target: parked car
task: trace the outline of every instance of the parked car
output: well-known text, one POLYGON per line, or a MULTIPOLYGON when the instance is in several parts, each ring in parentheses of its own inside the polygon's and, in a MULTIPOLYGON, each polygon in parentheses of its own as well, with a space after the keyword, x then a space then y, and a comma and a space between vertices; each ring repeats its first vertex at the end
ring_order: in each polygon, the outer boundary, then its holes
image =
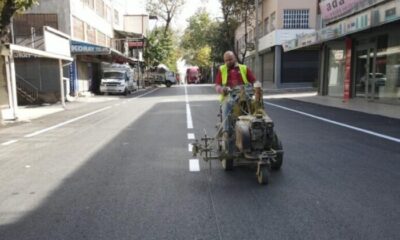
POLYGON ((174 72, 170 71, 166 71, 165 76, 165 84, 167 87, 171 87, 173 85, 177 83, 176 78, 176 76, 174 72))
MULTIPOLYGON (((375 87, 379 87, 387 85, 386 84, 387 78, 385 74, 381 73, 375 73, 375 87)), ((372 86, 374 75, 373 77, 373 73, 369 73, 368 86, 372 86)), ((361 77, 360 82, 361 87, 365 87, 366 81, 366 76, 362 76, 364 77, 361 77)))

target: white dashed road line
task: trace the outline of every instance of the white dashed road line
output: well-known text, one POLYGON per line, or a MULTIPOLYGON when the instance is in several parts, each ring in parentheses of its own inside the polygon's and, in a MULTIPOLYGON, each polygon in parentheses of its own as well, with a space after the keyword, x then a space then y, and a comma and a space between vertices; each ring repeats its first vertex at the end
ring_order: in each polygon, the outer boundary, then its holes
POLYGON ((193 151, 193 145, 189 143, 188 146, 188 151, 191 152, 193 151))
POLYGON ((190 106, 187 102, 186 106, 187 120, 187 128, 189 129, 193 129, 193 124, 191 112, 190 106))
MULTIPOLYGON (((186 108, 187 124, 187 128, 189 129, 193 129, 193 122, 192 117, 189 100, 187 88, 186 84, 185 86, 185 94, 186 108)), ((192 172, 199 172, 200 170, 200 164, 198 159, 189 159, 189 171, 192 172)), ((188 133, 187 137, 189 141, 190 140, 194 140, 195 138, 195 134, 193 133, 188 133)), ((188 145, 188 151, 191 152, 192 152, 193 148, 193 146, 190 142, 188 145)))
POLYGON ((190 140, 194 140, 195 139, 195 135, 192 133, 188 133, 188 139, 190 140))
POLYGON ((189 168, 190 172, 198 172, 200 171, 200 167, 199 160, 197 159, 190 159, 189 162, 189 168))

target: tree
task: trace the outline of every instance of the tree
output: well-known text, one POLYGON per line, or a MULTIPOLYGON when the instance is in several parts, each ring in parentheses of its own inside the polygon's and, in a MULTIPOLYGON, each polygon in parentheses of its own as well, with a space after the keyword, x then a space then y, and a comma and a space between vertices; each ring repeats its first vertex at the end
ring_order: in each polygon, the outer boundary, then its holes
POLYGON ((170 30, 164 35, 164 27, 160 27, 154 29, 149 35, 148 37, 144 55, 146 65, 152 69, 156 68, 159 64, 164 63, 171 71, 176 71, 176 63, 180 56, 180 51, 177 50, 178 47, 176 43, 177 39, 176 33, 170 30))
POLYGON ((155 68, 156 67, 165 60, 167 59, 167 56, 170 51, 170 48, 172 48, 172 42, 170 38, 169 34, 164 35, 162 29, 160 28, 155 28, 149 35, 148 37, 144 55, 145 61, 147 66, 151 68, 155 68))
POLYGON ((147 4, 147 10, 151 15, 155 15, 161 18, 165 21, 164 34, 165 36, 167 33, 170 29, 170 25, 172 20, 179 11, 180 8, 185 4, 185 0, 149 0, 147 4))
POLYGON ((256 23, 255 22, 255 13, 256 9, 254 4, 254 0, 241 0, 236 2, 236 15, 243 21, 244 25, 244 29, 245 33, 244 38, 244 45, 245 45, 244 49, 237 49, 237 54, 239 57, 239 61, 243 63, 245 59, 247 52, 247 47, 248 43, 252 41, 254 39, 248 39, 248 31, 249 27, 254 29, 256 23))
POLYGON ((212 20, 207 12, 203 9, 199 9, 195 15, 189 18, 188 23, 188 27, 186 28, 182 37, 181 46, 185 53, 183 56, 187 63, 199 67, 203 77, 207 76, 212 65, 212 37, 211 35, 215 26, 215 21, 212 20))
POLYGON ((219 63, 223 63, 223 55, 226 51, 231 50, 232 50, 231 45, 231 39, 227 38, 226 35, 226 24, 223 22, 214 22, 210 30, 210 40, 209 38, 211 49, 212 49, 211 58, 213 62, 219 63))
POLYGON ((235 31, 242 21, 244 24, 245 32, 245 36, 244 41, 246 46, 249 41, 247 31, 248 33, 248 28, 254 28, 255 20, 255 7, 254 0, 221 0, 221 7, 223 15, 225 29, 223 29, 225 36, 228 41, 227 43, 230 50, 234 51, 240 62, 243 62, 246 56, 247 52, 246 48, 241 52, 237 52, 235 48, 235 31))

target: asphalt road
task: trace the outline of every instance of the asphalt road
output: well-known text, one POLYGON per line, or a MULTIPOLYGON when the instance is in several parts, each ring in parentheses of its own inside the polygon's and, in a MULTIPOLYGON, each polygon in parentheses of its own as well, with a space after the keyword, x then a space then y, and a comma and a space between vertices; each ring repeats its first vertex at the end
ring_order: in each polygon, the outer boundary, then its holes
MULTIPOLYGON (((188 150, 189 132, 200 138, 205 132, 214 135, 218 106, 217 97, 210 86, 189 86, 185 98, 185 87, 162 88, 141 97, 134 96, 109 103, 102 103, 83 109, 56 114, 30 124, 2 130, 2 140, 15 139, 19 141, 6 146, 0 146, 0 240, 17 239, 203 239, 400 239, 400 144, 389 140, 326 122, 267 104, 267 111, 273 120, 285 150, 284 161, 281 171, 273 173, 267 186, 258 186, 253 169, 239 168, 227 173, 214 161, 210 174, 208 165, 200 160, 200 172, 189 172, 189 160, 193 158, 188 150), (191 119, 187 114, 189 106, 191 119)), ((364 129, 399 138, 400 121, 376 116, 282 99, 268 102, 364 129)))

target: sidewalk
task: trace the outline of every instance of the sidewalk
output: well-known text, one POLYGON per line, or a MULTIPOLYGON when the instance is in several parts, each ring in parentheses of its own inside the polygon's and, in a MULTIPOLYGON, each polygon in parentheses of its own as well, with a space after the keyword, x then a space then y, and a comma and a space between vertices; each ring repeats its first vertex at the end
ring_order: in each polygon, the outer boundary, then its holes
MULTIPOLYGON (((43 105, 21 106, 18 107, 18 120, 12 120, 12 114, 10 110, 3 110, 3 124, 0 124, 0 128, 14 125, 23 123, 27 123, 40 118, 67 110, 70 110, 82 107, 92 103, 99 103, 119 100, 122 97, 118 96, 111 96, 107 95, 103 96, 95 95, 84 97, 78 97, 72 101, 66 103, 65 109, 60 103, 43 105)), ((139 90, 140 93, 145 90, 139 90)))
POLYGON ((375 115, 379 115, 392 118, 400 119, 400 105, 394 105, 374 102, 370 102, 364 99, 351 99, 347 102, 343 102, 341 98, 330 97, 324 96, 315 96, 311 97, 305 97, 293 98, 293 100, 301 101, 311 103, 317 104, 344 109, 362 112, 375 115))
POLYGON ((327 96, 319 96, 316 90, 310 88, 306 90, 297 89, 289 90, 285 89, 277 90, 264 90, 264 99, 278 99, 283 98, 310 103, 326 106, 344 109, 349 110, 362 112, 375 115, 379 115, 392 118, 400 119, 400 105, 396 105, 373 102, 362 99, 357 98, 351 99, 348 102, 344 102, 342 98, 331 97, 327 96))

